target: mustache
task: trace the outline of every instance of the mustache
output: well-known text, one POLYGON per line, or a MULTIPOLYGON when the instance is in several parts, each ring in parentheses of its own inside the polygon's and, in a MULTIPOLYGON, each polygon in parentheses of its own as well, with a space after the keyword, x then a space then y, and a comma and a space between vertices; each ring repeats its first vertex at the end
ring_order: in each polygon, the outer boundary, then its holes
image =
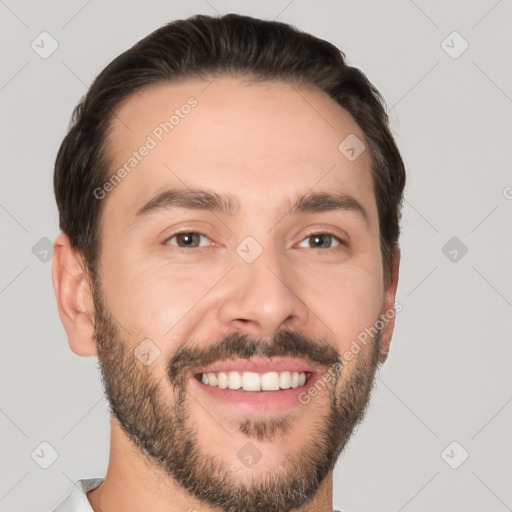
POLYGON ((168 365, 167 371, 171 382, 176 382, 188 371, 196 367, 207 366, 217 362, 235 358, 244 359, 249 359, 254 356, 271 358, 280 356, 287 357, 299 358, 315 366, 319 366, 327 369, 337 363, 343 364, 340 353, 331 343, 326 340, 313 338, 301 332, 284 329, 275 334, 270 340, 258 338, 245 333, 237 332, 230 333, 223 337, 219 342, 205 348, 198 348, 189 341, 182 345, 175 353, 168 365))

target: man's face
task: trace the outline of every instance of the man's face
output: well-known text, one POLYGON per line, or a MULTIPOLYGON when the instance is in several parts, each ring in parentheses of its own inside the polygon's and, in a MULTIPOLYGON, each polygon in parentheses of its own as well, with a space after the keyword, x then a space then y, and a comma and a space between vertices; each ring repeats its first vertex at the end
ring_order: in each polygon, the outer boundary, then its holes
POLYGON ((199 81, 153 86, 129 98, 118 111, 108 140, 112 174, 125 164, 124 177, 105 195, 102 215, 101 254, 95 293, 96 323, 95 334, 105 387, 114 414, 124 432, 158 469, 171 476, 197 498, 225 510, 281 510, 298 507, 311 499, 335 462, 366 406, 380 352, 379 335, 362 344, 361 337, 393 303, 384 288, 377 211, 367 150, 353 161, 337 149, 350 134, 365 139, 354 119, 324 93, 276 83, 243 84, 241 80, 219 78, 211 83, 199 81), (199 189, 233 198, 232 212, 172 204, 154 209, 154 198, 166 190, 190 191, 199 189), (340 208, 326 210, 326 198, 289 212, 297 197, 319 193, 345 195, 340 208), (252 386, 277 387, 288 389, 254 391, 252 386), (165 125, 175 109, 179 109, 171 125, 165 125), (205 372, 210 383, 201 382, 205 372))

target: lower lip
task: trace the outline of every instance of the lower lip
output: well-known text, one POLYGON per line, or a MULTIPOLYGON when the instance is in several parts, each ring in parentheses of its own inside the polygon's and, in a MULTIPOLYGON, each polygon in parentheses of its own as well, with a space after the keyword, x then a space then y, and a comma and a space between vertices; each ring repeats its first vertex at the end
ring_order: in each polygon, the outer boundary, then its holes
POLYGON ((222 389, 216 386, 210 386, 203 383, 195 377, 190 378, 192 385, 196 387, 200 391, 216 402, 221 403, 223 407, 237 411, 251 414, 258 413, 267 413, 284 412, 298 406, 303 406, 303 404, 299 399, 314 383, 320 376, 312 372, 308 377, 304 385, 294 388, 272 391, 245 391, 241 388, 236 390, 227 389, 222 389))

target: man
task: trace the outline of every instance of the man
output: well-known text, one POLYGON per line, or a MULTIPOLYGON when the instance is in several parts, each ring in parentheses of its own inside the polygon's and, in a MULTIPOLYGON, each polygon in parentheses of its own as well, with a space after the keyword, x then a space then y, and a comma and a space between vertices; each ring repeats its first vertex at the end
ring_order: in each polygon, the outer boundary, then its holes
POLYGON ((218 18, 199 16, 166 24, 117 58, 103 70, 75 111, 73 124, 58 153, 54 180, 62 233, 55 240, 52 274, 59 311, 72 351, 83 356, 97 355, 111 412, 111 443, 109 465, 105 478, 83 479, 57 511, 86 510, 109 512, 150 511, 332 511, 332 468, 367 406, 377 366, 385 361, 392 337, 399 263, 398 238, 405 170, 390 131, 379 93, 359 70, 348 66, 335 46, 283 24, 231 14, 218 18))

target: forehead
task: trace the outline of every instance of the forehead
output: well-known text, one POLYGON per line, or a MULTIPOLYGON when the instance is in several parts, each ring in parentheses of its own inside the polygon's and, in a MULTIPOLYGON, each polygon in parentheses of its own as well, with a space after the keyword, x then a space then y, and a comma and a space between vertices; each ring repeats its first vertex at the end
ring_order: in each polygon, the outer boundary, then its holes
POLYGON ((244 79, 223 77, 212 80, 189 80, 178 83, 151 86, 129 97, 118 110, 108 137, 108 154, 111 165, 109 173, 123 176, 108 193, 104 214, 128 219, 155 194, 168 188, 201 186, 238 197, 242 214, 245 208, 265 211, 281 205, 283 196, 291 197, 309 190, 340 192, 355 196, 365 207, 371 217, 376 215, 369 151, 365 151, 352 162, 338 147, 348 136, 365 143, 362 131, 349 114, 325 93, 316 89, 299 87, 279 82, 247 83, 244 79))

